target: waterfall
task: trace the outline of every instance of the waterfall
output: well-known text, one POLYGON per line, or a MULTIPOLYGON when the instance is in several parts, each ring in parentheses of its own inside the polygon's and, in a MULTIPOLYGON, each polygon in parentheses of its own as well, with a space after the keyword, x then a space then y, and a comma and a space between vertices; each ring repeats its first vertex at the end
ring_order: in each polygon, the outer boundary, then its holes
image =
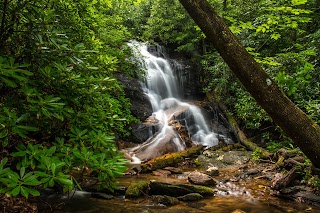
POLYGON ((200 109, 196 106, 181 100, 183 96, 183 81, 179 75, 182 66, 177 62, 171 63, 166 59, 160 56, 166 55, 161 52, 154 55, 149 52, 147 44, 134 41, 128 44, 132 49, 136 57, 144 66, 146 70, 146 76, 143 84, 144 90, 149 98, 153 108, 153 115, 148 119, 155 130, 150 138, 142 144, 129 150, 129 154, 133 155, 143 161, 171 152, 183 150, 187 148, 187 144, 178 133, 177 129, 174 127, 174 123, 178 122, 186 128, 191 140, 193 144, 200 145, 207 147, 211 147, 217 145, 219 141, 219 137, 224 137, 214 132, 210 127, 200 109))

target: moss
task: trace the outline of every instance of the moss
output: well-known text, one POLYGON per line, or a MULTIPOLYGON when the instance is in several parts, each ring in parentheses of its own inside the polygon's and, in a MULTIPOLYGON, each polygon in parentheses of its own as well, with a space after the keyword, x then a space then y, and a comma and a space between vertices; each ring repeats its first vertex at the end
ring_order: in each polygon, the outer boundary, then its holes
POLYGON ((147 189, 149 185, 149 182, 143 181, 139 181, 141 182, 132 183, 130 184, 125 193, 125 197, 132 198, 134 198, 142 196, 145 194, 146 194, 147 189))
POLYGON ((153 199, 159 203, 164 205, 169 206, 175 205, 179 203, 179 200, 177 198, 164 195, 159 195, 157 196, 153 196, 153 199))
POLYGON ((187 194, 193 193, 197 193, 203 196, 211 196, 215 194, 215 190, 209 187, 196 185, 190 184, 172 184, 154 181, 150 181, 150 194, 155 195, 165 195, 177 197, 179 196, 183 196, 187 194))
POLYGON ((203 148, 202 146, 198 146, 179 152, 171 153, 158 157, 147 162, 142 164, 141 165, 142 172, 148 172, 163 168, 168 166, 175 165, 180 162, 185 161, 183 160, 187 157, 189 157, 195 154, 199 154, 200 152, 203 148))

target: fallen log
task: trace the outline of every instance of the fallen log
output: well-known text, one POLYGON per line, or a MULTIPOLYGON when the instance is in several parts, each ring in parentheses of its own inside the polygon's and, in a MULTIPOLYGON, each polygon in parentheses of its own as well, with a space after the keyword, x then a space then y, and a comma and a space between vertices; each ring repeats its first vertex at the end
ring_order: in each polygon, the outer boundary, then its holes
POLYGON ((238 140, 238 141, 248 149, 252 151, 257 151, 262 159, 269 159, 272 155, 271 153, 264 149, 260 147, 256 144, 246 137, 245 133, 241 130, 240 129, 234 117, 229 112, 225 111, 225 113, 229 122, 230 126, 238 140))
POLYGON ((153 159, 146 162, 141 163, 141 172, 149 172, 169 166, 173 166, 185 160, 185 158, 198 154, 203 150, 203 146, 196 146, 186 150, 178 152, 170 153, 163 155, 153 159))

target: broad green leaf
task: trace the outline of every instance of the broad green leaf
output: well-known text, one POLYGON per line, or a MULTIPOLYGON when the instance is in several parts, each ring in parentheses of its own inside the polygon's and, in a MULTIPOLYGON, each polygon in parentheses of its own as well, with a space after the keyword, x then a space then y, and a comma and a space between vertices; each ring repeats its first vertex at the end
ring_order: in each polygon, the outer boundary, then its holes
POLYGON ((26 178, 25 177, 24 183, 25 185, 36 186, 41 184, 41 182, 37 180, 37 176, 33 175, 30 176, 26 178))
POLYGON ((12 131, 17 134, 21 137, 23 138, 27 138, 28 137, 24 134, 23 129, 21 132, 21 129, 16 126, 14 126, 13 128, 12 126, 12 131))
POLYGON ((21 167, 20 170, 20 177, 23 177, 25 174, 25 167, 21 167))
POLYGON ((13 196, 17 196, 20 192, 21 188, 22 187, 18 186, 14 188, 11 192, 11 193, 13 196))
POLYGON ((18 126, 15 126, 21 129, 23 129, 29 131, 38 131, 39 129, 35 127, 29 126, 16 125, 18 126))
POLYGON ((56 164, 54 163, 52 163, 51 168, 52 174, 55 175, 56 169, 56 164))
POLYGON ((24 151, 18 151, 20 152, 15 152, 11 153, 11 156, 16 157, 21 156, 19 157, 24 156, 26 155, 26 152, 24 151))
POLYGON ((29 193, 28 192, 25 187, 21 187, 21 195, 27 198, 28 198, 29 193))
POLYGON ((26 188, 26 189, 29 193, 30 194, 33 196, 40 196, 40 192, 34 189, 30 188, 26 188))
POLYGON ((5 129, 1 131, 0 134, 0 138, 3 138, 7 136, 8 134, 8 129, 5 129))
POLYGON ((57 178, 58 181, 61 185, 66 186, 73 186, 73 181, 64 177, 59 177, 61 178, 57 178))
POLYGON ((15 88, 17 87, 17 84, 14 82, 6 78, 2 77, 1 76, 1 80, 10 87, 15 88))

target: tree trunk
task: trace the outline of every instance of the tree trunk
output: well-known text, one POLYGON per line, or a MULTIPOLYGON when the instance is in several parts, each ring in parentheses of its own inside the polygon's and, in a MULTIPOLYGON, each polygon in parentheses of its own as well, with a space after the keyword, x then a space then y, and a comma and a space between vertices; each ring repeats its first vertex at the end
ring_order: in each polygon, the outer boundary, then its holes
POLYGON ((214 10, 206 0, 179 0, 193 19, 199 26, 208 38, 213 44, 224 60, 240 81, 255 99, 258 103, 270 116, 273 120, 294 142, 304 153, 310 159, 314 166, 320 168, 320 127, 292 102, 280 89, 277 85, 246 50, 232 33, 219 15, 214 10))

